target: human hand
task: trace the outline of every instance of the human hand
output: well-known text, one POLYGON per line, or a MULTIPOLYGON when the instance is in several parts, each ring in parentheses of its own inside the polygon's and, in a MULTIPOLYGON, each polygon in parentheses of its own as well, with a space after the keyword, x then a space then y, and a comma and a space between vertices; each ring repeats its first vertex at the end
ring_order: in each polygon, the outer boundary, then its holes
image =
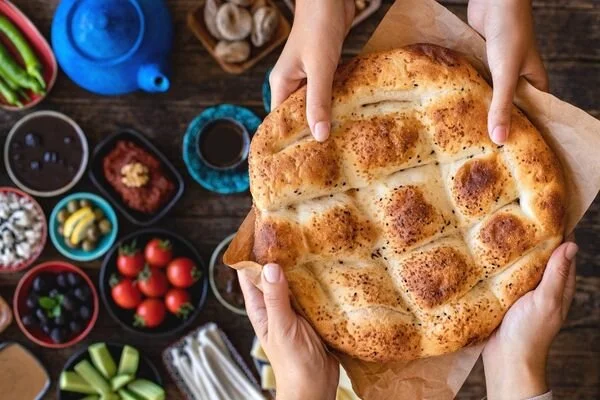
POLYGON ((339 61, 344 39, 349 30, 354 14, 354 0, 296 0, 293 26, 290 35, 279 59, 272 71, 269 78, 271 89, 271 109, 275 109, 280 104, 292 93, 300 87, 305 79, 307 83, 306 115, 310 129, 316 140, 323 141, 328 138, 331 124, 331 94, 333 77, 339 61))
POLYGON ((274 370, 278 400, 307 399, 335 399, 339 378, 339 363, 327 350, 319 337, 307 321, 293 310, 290 303, 287 281, 280 266, 273 264, 266 264, 263 268, 261 277, 263 292, 256 288, 245 275, 244 271, 237 271, 244 296, 247 313, 261 345, 265 351, 274 370))
POLYGON ((493 97, 488 116, 488 130, 493 141, 498 144, 504 143, 509 135, 512 104, 514 95, 519 77, 523 76, 535 87, 544 91, 548 91, 548 78, 537 47, 533 24, 531 0, 470 0, 468 6, 468 23, 486 39, 487 54, 493 82, 493 97))
POLYGON ((566 317, 575 291, 575 256, 578 249, 576 243, 566 242, 556 249, 549 260, 541 282, 535 290, 528 293, 515 302, 506 314, 499 328, 492 334, 484 348, 483 357, 487 390, 489 400, 508 399, 525 399, 543 394, 548 391, 545 376, 546 360, 550 346, 566 317))

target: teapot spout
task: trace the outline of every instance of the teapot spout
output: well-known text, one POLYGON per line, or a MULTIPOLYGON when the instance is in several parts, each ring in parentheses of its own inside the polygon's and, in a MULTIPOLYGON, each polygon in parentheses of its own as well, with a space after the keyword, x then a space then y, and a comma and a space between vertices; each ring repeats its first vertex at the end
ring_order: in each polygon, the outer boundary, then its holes
POLYGON ((141 89, 147 92, 154 93, 165 92, 169 89, 170 85, 169 79, 158 64, 146 64, 141 66, 138 72, 138 84, 141 89))

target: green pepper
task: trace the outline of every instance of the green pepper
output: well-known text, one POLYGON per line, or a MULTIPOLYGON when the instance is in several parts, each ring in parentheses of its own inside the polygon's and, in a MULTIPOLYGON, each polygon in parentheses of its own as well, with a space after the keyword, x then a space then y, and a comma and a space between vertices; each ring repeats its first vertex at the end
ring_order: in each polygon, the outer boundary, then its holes
POLYGON ((2 15, 0 15, 0 32, 4 33, 13 44, 18 51, 24 62, 26 67, 27 73, 36 79, 42 89, 46 89, 46 85, 42 75, 43 68, 39 60, 27 41, 17 27, 15 27, 9 19, 2 15))
POLYGON ((0 65, 9 78, 11 80, 19 85, 19 86, 30 89, 35 93, 40 94, 44 93, 44 90, 36 79, 27 74, 27 73, 14 59, 4 45, 0 44, 0 65))
POLYGON ((16 94, 8 85, 3 79, 0 79, 0 93, 6 100, 10 105, 14 105, 17 106, 22 107, 23 105, 18 98, 16 94))
POLYGON ((24 89, 23 89, 11 79, 8 75, 0 65, 0 78, 2 78, 8 86, 22 98, 27 102, 31 100, 29 96, 24 89))

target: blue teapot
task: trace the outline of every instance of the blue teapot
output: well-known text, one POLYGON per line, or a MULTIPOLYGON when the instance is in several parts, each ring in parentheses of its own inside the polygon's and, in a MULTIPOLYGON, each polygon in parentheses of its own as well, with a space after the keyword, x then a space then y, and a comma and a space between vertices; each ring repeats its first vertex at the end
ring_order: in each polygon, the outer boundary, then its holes
POLYGON ((55 13, 52 25, 51 39, 56 57, 63 71, 78 85, 92 92, 104 95, 120 95, 141 89, 148 92, 166 92, 169 88, 170 84, 167 72, 173 37, 173 28, 169 12, 163 0, 62 0, 55 13))

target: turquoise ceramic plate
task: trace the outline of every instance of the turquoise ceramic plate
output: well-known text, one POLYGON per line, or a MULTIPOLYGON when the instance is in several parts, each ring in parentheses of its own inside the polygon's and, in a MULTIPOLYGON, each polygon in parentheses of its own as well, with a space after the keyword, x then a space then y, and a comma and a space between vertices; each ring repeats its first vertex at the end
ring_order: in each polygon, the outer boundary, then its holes
POLYGON ((264 108, 267 113, 270 113, 271 109, 271 91, 269 79, 273 68, 269 68, 266 73, 265 76, 263 83, 262 90, 262 96, 263 104, 264 108))
POLYGON ((84 262, 93 260, 98 258, 105 254, 112 246, 116 240, 118 229, 118 220, 114 210, 110 204, 100 196, 91 193, 81 192, 72 194, 60 200, 53 210, 49 219, 49 234, 52 242, 58 251, 66 257, 72 260, 84 262), (101 237, 96 248, 89 252, 84 251, 80 249, 73 249, 67 246, 63 237, 58 231, 59 224, 57 220, 57 216, 60 210, 66 207, 68 202, 72 200, 81 200, 86 199, 90 201, 95 208, 100 208, 112 226, 112 231, 107 235, 101 237))
POLYGON ((236 169, 230 170, 216 170, 205 164, 198 155, 197 150, 197 137, 206 125, 213 120, 227 118, 235 120, 244 126, 250 135, 252 136, 260 124, 262 120, 249 109, 231 104, 224 104, 213 107, 207 108, 197 117, 190 124, 183 140, 183 159, 191 176, 201 185, 208 190, 223 194, 241 193, 249 189, 249 180, 247 166, 246 162, 236 169))

